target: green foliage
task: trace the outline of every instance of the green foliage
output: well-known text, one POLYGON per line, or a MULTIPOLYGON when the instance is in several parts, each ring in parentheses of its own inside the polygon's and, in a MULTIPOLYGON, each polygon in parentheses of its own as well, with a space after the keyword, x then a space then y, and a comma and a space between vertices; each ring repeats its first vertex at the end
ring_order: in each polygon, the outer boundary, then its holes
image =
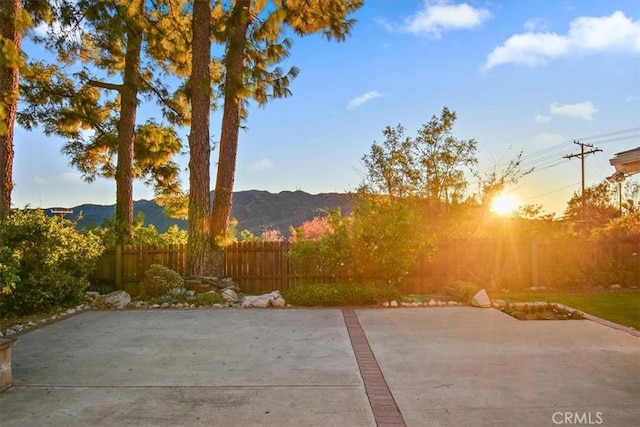
MULTIPOLYGON (((127 244, 148 245, 187 244, 187 231, 180 229, 177 225, 173 225, 164 233, 159 233, 153 224, 144 226, 144 217, 140 211, 133 224, 133 236, 128 240, 123 243, 127 244)), ((113 217, 106 221, 99 227, 90 228, 91 232, 99 236, 102 243, 106 248, 113 248, 116 244, 115 218, 113 217)))
POLYGON ((287 254, 303 277, 308 277, 316 275, 349 276, 352 272, 349 230, 351 222, 350 218, 342 216, 340 210, 330 212, 326 220, 327 224, 322 234, 313 234, 313 238, 307 238, 302 230, 298 230, 293 233, 292 247, 287 254))
POLYGON ((425 220, 415 208, 407 201, 391 201, 385 198, 365 197, 354 211, 351 232, 351 248, 356 271, 360 277, 381 277, 392 283, 398 283, 406 275, 420 253, 426 250, 433 251, 435 242, 425 220))
POLYGON ((351 217, 343 217, 339 211, 330 213, 325 232, 311 240, 298 240, 297 236, 288 255, 292 259, 303 276, 328 275, 369 280, 381 278, 390 283, 398 283, 408 274, 408 270, 422 251, 434 249, 434 239, 421 215, 408 201, 398 200, 392 201, 384 197, 374 197, 363 195, 351 217))
POLYGON ((149 269, 145 272, 145 277, 140 283, 139 289, 141 298, 156 298, 168 294, 172 289, 183 288, 184 284, 183 278, 176 272, 168 268, 158 264, 152 264, 149 269))
POLYGON ((3 313, 25 315, 57 308, 64 308, 82 302, 84 293, 89 284, 87 279, 94 269, 97 258, 104 249, 97 236, 91 233, 81 234, 75 230, 72 223, 56 217, 46 217, 42 210, 12 210, 4 221, 0 222, 0 241, 4 242, 0 254, 0 271, 1 287, 5 291, 0 302, 0 308, 3 313))
POLYGON ((195 305, 200 306, 210 306, 214 304, 225 304, 225 301, 219 293, 215 292, 208 292, 206 293, 202 293, 196 294, 195 305))
POLYGON ((471 299, 479 290, 478 286, 472 283, 464 281, 456 281, 452 284, 450 293, 452 298, 456 301, 464 303, 470 303, 471 299))
POLYGON ((401 298, 400 292, 391 284, 377 285, 353 284, 310 284, 291 288, 283 293, 283 298, 290 304, 297 306, 365 306, 376 305, 386 301, 397 300, 401 298))

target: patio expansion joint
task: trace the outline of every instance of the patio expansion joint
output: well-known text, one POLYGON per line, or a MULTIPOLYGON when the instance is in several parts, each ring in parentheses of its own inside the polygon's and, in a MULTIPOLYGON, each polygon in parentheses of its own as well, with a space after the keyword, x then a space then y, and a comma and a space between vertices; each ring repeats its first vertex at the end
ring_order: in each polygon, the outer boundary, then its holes
POLYGON ((403 418, 391 393, 377 361, 373 353, 357 316, 353 308, 344 308, 342 312, 345 323, 351 342, 356 360, 361 374, 377 427, 398 426, 406 426, 403 418))

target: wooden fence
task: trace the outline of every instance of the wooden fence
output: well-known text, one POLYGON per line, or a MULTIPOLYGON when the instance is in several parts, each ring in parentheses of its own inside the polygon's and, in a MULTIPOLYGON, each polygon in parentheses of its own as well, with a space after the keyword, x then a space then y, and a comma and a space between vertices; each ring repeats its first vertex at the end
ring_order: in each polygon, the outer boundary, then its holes
MULTIPOLYGON (((603 260, 623 265, 628 271, 629 280, 640 282, 640 239, 590 248, 582 240, 542 241, 533 241, 526 239, 495 238, 491 239, 460 239, 441 242, 432 258, 428 253, 420 255, 399 286, 402 293, 424 294, 445 292, 454 280, 465 280, 490 289, 508 288, 516 290, 532 286, 553 286, 559 280, 567 280, 578 270, 603 260)), ((224 276, 233 278, 245 293, 260 294, 276 290, 284 291, 299 284, 319 282, 337 282, 349 279, 320 272, 314 275, 304 274, 286 254, 290 247, 289 242, 241 242, 230 245, 226 250, 224 276)), ((153 264, 161 264, 183 275, 186 271, 186 245, 150 246, 124 245, 108 251, 99 259, 94 278, 96 289, 102 292, 115 289, 123 289, 136 296, 138 284, 144 277, 144 272, 153 264)))

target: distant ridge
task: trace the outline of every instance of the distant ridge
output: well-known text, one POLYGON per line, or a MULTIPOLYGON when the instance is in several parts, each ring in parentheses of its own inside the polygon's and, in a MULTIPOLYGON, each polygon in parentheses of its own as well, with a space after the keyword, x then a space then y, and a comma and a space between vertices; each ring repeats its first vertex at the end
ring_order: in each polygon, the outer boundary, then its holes
MULTIPOLYGON (((257 235, 267 228, 279 230, 283 235, 288 236, 290 226, 296 227, 317 216, 324 216, 328 210, 340 208, 344 214, 351 214, 352 207, 349 194, 341 193, 330 193, 310 194, 303 191, 283 191, 278 193, 256 190, 234 192, 232 217, 238 219, 238 230, 246 229, 257 235)), ((164 232, 171 226, 176 224, 183 229, 188 229, 187 221, 170 218, 164 213, 164 209, 152 200, 139 200, 134 202, 134 217, 141 211, 145 219, 145 225, 153 224, 160 232, 164 232)), ((115 205, 84 204, 68 208, 73 210, 73 214, 68 214, 64 217, 75 221, 81 213, 83 215, 77 222, 78 229, 100 225, 115 214, 115 205)), ((45 208, 46 215, 52 215, 51 211, 62 207, 45 208)))

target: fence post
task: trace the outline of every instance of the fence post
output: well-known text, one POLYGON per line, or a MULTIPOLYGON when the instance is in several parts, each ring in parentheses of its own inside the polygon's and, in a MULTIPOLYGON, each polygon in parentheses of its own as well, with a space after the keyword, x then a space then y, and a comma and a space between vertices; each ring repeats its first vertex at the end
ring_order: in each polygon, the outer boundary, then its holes
POLYGON ((116 245, 115 250, 115 277, 116 289, 121 289, 122 285, 122 245, 116 245))

